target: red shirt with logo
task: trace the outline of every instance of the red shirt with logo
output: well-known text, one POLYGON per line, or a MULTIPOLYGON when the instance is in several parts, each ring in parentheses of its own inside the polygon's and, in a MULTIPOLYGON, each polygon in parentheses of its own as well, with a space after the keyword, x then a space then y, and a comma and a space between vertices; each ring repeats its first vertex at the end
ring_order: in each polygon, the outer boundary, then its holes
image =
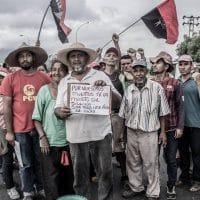
POLYGON ((45 74, 39 71, 37 71, 32 74, 25 74, 20 70, 6 76, 2 83, 2 93, 3 95, 8 97, 12 97, 13 105, 13 129, 15 133, 23 133, 30 132, 34 127, 34 125, 32 119, 32 115, 34 107, 35 101, 36 96, 40 88, 44 85, 50 83, 50 78, 45 74))

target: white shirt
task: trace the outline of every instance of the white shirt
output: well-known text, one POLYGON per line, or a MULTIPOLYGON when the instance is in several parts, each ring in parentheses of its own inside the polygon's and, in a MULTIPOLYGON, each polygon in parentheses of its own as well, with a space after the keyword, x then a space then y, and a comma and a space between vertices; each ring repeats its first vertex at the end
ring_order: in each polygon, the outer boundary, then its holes
MULTIPOLYGON (((68 118, 66 120, 66 124, 67 140, 71 143, 82 143, 91 141, 95 141, 104 139, 104 137, 110 133, 112 133, 110 116, 95 115, 77 114, 73 114, 68 118)), ((111 91, 113 91, 117 96, 122 97, 120 95, 115 88, 109 78, 104 72, 95 70, 94 69, 90 69, 90 70, 82 80, 80 81, 75 78, 71 76, 71 73, 60 81, 60 83, 58 87, 58 93, 55 108, 60 107, 67 106, 68 91, 68 87, 67 87, 69 83, 85 83, 93 85, 97 80, 101 80, 105 82, 106 82, 106 84, 111 86, 111 91)))
POLYGON ((120 109, 119 114, 120 117, 125 118, 125 122, 126 126, 132 129, 139 130, 141 130, 145 132, 150 132, 157 131, 160 127, 160 123, 159 118, 160 116, 164 116, 170 113, 170 111, 166 96, 165 95, 164 90, 160 84, 156 82, 149 80, 147 80, 147 82, 145 86, 141 89, 141 91, 133 84, 132 84, 126 89, 121 105, 120 109))

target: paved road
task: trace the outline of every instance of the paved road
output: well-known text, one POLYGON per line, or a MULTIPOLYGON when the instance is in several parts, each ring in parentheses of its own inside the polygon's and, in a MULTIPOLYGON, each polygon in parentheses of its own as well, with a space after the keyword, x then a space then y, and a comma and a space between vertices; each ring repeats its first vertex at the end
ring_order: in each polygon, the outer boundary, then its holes
MULTIPOLYGON (((120 179, 120 172, 119 168, 117 168, 115 159, 113 162, 114 172, 114 196, 113 200, 124 200, 121 196, 122 190, 119 179, 120 179)), ((185 187, 181 188, 177 188, 177 200, 200 200, 200 192, 196 193, 193 193, 189 192, 189 188, 185 187)), ((160 200, 165 200, 166 198, 165 193, 166 195, 166 166, 162 159, 161 160, 161 171, 160 169, 161 177, 161 195, 160 200)), ((9 200, 9 198, 6 193, 5 188, 5 187, 2 181, 2 177, 0 175, 0 200, 9 200)), ((96 200, 96 193, 97 195, 96 188, 97 188, 95 184, 93 187, 93 190, 94 200, 96 200)), ((145 198, 144 196, 140 196, 138 197, 131 199, 133 200, 145 200, 145 198)), ((15 171, 15 179, 19 184, 19 177, 17 171, 15 171)))

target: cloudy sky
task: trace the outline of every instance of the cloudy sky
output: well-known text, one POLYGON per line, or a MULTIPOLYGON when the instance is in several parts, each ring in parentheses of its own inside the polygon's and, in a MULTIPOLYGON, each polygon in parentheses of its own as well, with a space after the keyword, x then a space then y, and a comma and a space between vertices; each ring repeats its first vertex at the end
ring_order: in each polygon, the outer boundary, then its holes
MULTIPOLYGON (((54 54, 57 50, 62 49, 76 41, 76 33, 79 41, 87 45, 86 46, 96 49, 103 46, 108 41, 112 38, 112 33, 119 33, 133 22, 148 12, 164 0, 66 0, 67 4, 67 13, 65 21, 66 24, 71 27, 72 31, 69 36, 69 44, 61 44, 57 36, 57 32, 54 20, 50 10, 49 11, 44 22, 44 26, 40 37, 41 46, 47 50, 48 54, 54 54), (84 25, 77 31, 81 24, 86 23, 87 22, 91 22, 84 25)), ((27 43, 34 45, 36 40, 39 28, 44 12, 50 1, 51 0, 1 0, 0 13, 0 22, 1 26, 0 33, 0 62, 2 62, 6 55, 11 51, 16 48, 24 41, 27 43)), ((166 44, 164 39, 157 39, 153 36, 142 22, 140 22, 136 25, 120 36, 120 43, 121 49, 124 54, 129 47, 136 48, 143 47, 147 57, 153 56, 162 50, 166 50, 174 56, 177 55, 175 51, 177 44, 181 42, 184 34, 188 34, 188 26, 182 26, 183 20, 183 15, 190 16, 196 16, 200 15, 199 10, 199 0, 175 0, 176 4, 179 21, 179 29, 180 33, 178 42, 174 45, 166 44)))

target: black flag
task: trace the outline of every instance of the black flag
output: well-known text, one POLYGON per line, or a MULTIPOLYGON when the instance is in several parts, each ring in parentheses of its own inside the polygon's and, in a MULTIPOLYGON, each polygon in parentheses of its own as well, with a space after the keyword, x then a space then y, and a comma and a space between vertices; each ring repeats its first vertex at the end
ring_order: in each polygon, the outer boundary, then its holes
POLYGON ((175 0, 166 0, 151 11, 142 17, 142 19, 145 24, 150 30, 155 37, 160 38, 164 38, 168 44, 173 44, 177 41, 179 32, 178 31, 178 22, 177 18, 176 7, 174 1, 175 0))

